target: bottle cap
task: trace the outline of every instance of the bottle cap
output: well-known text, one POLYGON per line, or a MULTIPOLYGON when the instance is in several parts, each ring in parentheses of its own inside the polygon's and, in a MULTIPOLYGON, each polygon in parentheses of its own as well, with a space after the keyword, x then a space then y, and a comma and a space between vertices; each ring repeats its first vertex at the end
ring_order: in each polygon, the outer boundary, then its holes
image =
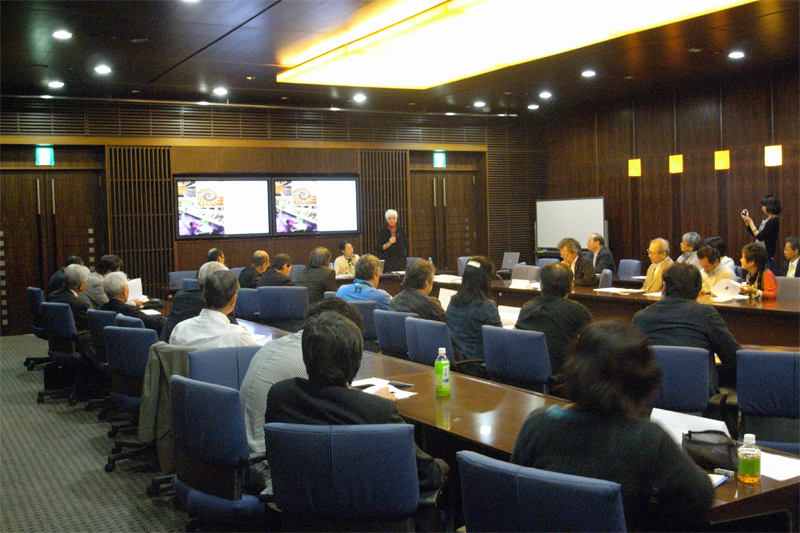
POLYGON ((438 354, 441 355, 443 354, 446 355, 446 349, 445 347, 442 347, 438 348, 438 354))
POLYGON ((755 445, 756 441, 755 435, 753 434, 745 434, 743 438, 743 443, 746 445, 755 445))

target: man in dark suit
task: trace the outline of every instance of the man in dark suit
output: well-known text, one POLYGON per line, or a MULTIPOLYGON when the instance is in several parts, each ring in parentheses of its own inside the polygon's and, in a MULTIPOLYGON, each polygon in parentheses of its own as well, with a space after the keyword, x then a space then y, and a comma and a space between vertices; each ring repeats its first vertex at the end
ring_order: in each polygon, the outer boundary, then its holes
POLYGON ((71 264, 66 267, 64 273, 64 280, 62 288, 54 291, 48 295, 47 302, 64 303, 69 304, 71 308, 76 327, 79 332, 84 331, 88 332, 88 315, 87 310, 90 308, 89 303, 79 297, 80 293, 85 289, 90 272, 88 268, 79 264, 71 264))
POLYGON ((657 345, 699 347, 709 351, 709 396, 719 391, 719 382, 714 354, 719 355, 726 380, 735 379, 736 353, 741 347, 736 341, 722 318, 713 306, 700 304, 696 300, 702 287, 700 271, 693 265, 686 263, 675 263, 663 273, 664 298, 635 314, 632 321, 643 330, 652 344, 657 345))
POLYGON ((253 253, 251 264, 241 272, 238 279, 240 288, 256 288, 260 279, 264 273, 269 268, 270 264, 269 255, 264 250, 259 250, 253 253))
POLYGON ((100 310, 116 312, 124 315, 141 319, 143 321, 145 328, 152 329, 160 335, 163 329, 165 321, 164 317, 157 315, 148 315, 139 310, 135 305, 131 305, 127 303, 129 295, 128 281, 127 276, 124 272, 114 272, 106 275, 103 281, 103 289, 108 299, 108 301, 99 307, 100 310))
POLYGON ((295 285, 290 276, 292 265, 291 257, 287 254, 279 254, 274 257, 271 267, 265 271, 258 282, 258 286, 291 286, 295 285))
POLYGON ((598 280, 592 263, 587 259, 581 256, 581 250, 580 245, 576 239, 572 238, 564 238, 557 244, 562 258, 562 263, 571 269, 573 273, 575 286, 590 287, 598 285, 598 280))
POLYGON ((66 267, 72 264, 84 265, 84 261, 80 256, 72 255, 67 258, 63 266, 54 273, 50 278, 47 285, 47 292, 48 294, 62 288, 64 280, 64 275, 66 267))
POLYGON ((786 260, 782 265, 779 271, 779 276, 800 277, 800 239, 797 237, 791 236, 785 239, 784 250, 783 250, 786 260))
POLYGON ((335 278, 335 271, 329 265, 331 259, 331 255, 330 251, 323 247, 317 247, 310 253, 308 265, 298 275, 296 279, 296 285, 304 286, 308 288, 308 299, 309 303, 314 303, 324 298, 324 292, 329 291, 337 291, 337 286, 335 278))
POLYGON ((613 275, 617 273, 615 261, 612 253, 604 244, 604 239, 600 234, 594 233, 588 239, 587 247, 592 254, 592 261, 596 274, 601 274, 604 269, 610 269, 613 275))
MULTIPOLYGON (((360 367, 363 347, 362 335, 357 325, 340 314, 333 312, 325 312, 307 320, 303 328, 302 341, 303 360, 309 377, 288 379, 275 384, 270 388, 267 398, 266 423, 274 422, 329 425, 405 423, 399 414, 392 395, 385 386, 373 395, 349 387, 360 367)), ((417 465, 420 487, 424 489, 434 489, 442 484, 450 468, 440 459, 434 459, 416 446, 417 465)))

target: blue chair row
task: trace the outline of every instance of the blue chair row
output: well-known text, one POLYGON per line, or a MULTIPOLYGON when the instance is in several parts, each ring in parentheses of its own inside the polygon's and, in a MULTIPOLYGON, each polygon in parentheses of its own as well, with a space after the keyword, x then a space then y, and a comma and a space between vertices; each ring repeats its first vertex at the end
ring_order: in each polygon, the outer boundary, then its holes
MULTIPOLYGON (((43 324, 41 309, 41 305, 45 300, 42 289, 35 287, 27 287, 27 295, 29 306, 29 310, 32 317, 33 326, 32 331, 35 336, 44 340, 47 340, 43 324)), ((48 355, 43 357, 26 357, 23 363, 27 370, 32 371, 36 365, 43 364, 51 362, 51 359, 48 355)))

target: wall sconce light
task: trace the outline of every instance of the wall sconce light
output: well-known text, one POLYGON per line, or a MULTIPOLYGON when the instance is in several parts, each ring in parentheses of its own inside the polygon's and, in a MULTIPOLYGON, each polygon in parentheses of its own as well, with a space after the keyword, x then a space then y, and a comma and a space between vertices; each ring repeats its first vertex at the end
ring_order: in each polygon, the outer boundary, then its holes
POLYGON ((715 170, 726 170, 730 169, 730 155, 729 150, 724 150, 720 151, 714 151, 714 166, 715 170))
POLYGON ((765 166, 782 166, 782 145, 773 145, 771 146, 765 146, 765 166))
POLYGON ((677 155, 669 155, 669 174, 678 174, 683 173, 683 157, 681 153, 677 155))
POLYGON ((628 159, 628 173, 629 177, 641 177, 641 159, 628 159))

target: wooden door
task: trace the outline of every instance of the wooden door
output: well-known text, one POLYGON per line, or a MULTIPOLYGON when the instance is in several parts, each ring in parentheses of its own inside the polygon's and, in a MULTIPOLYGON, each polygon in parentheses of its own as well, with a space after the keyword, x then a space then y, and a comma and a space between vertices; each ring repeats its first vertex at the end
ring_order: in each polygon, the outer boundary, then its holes
POLYGON ((477 238, 477 212, 475 188, 475 174, 471 172, 448 172, 439 174, 442 184, 442 209, 444 213, 443 229, 445 237, 446 263, 448 269, 457 269, 456 263, 457 257, 475 255, 479 253, 476 246, 477 238))

